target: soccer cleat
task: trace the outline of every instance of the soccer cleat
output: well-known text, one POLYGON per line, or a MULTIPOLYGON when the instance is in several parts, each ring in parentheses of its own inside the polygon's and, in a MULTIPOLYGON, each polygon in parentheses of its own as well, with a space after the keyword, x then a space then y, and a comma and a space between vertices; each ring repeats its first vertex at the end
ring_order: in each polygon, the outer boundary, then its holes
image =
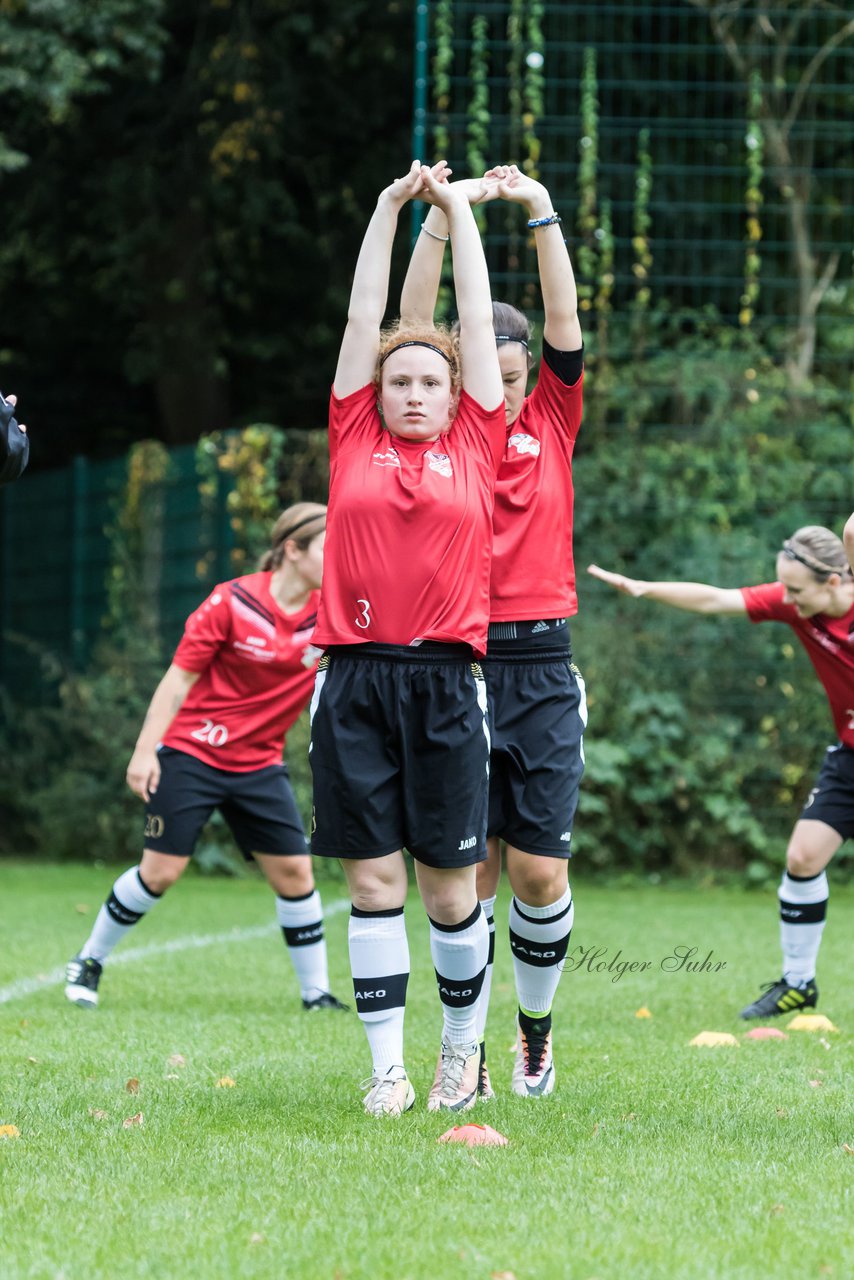
POLYGON ((427 1108, 431 1111, 448 1110, 458 1112, 470 1110, 477 1102, 480 1074, 480 1047, 478 1043, 468 1046, 454 1046, 443 1037, 434 1083, 428 1097, 427 1108))
POLYGON ((311 999, 303 998, 302 1004, 304 1010, 312 1011, 325 1009, 329 1009, 343 1011, 349 1011, 349 1006, 340 1001, 329 992, 323 992, 318 996, 311 999))
POLYGON ((777 982, 765 984, 762 989, 763 994, 739 1013, 742 1019, 764 1018, 777 1016, 811 1007, 816 1007, 818 998, 818 990, 814 979, 793 987, 782 978, 777 982))
POLYGON ((382 1077, 373 1076, 359 1086, 367 1091, 363 1104, 365 1111, 368 1115, 398 1117, 411 1108, 415 1100, 415 1090, 405 1074, 392 1077, 392 1072, 398 1072, 399 1068, 391 1067, 382 1077))
POLYGON ((494 1099, 495 1093, 493 1089, 485 1059, 485 1042, 480 1042, 479 1061, 478 1088, 478 1096, 483 1101, 488 1101, 494 1099))
POLYGON ((83 1008, 96 1008, 98 1001, 98 987, 103 968, 101 963, 90 957, 82 957, 78 955, 68 962, 65 973, 66 979, 65 995, 68 1000, 83 1008))
POLYGON ((555 1075, 552 1052, 552 1038, 550 1030, 541 1035, 525 1033, 520 1026, 517 1031, 516 1054, 512 1076, 512 1090, 519 1097, 543 1097, 551 1093, 555 1084, 555 1075))

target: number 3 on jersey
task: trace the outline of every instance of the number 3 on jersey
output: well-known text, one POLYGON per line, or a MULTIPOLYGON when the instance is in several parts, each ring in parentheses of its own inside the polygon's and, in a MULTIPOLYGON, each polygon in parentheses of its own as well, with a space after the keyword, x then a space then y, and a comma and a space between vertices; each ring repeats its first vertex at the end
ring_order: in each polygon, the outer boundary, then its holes
POLYGON ((362 608, 360 612, 355 619, 355 624, 362 629, 366 629, 370 624, 372 620, 370 616, 370 602, 366 599, 359 599, 355 602, 362 608))
POLYGON ((205 718, 201 727, 192 731, 191 736, 197 740, 208 743, 214 747, 222 746, 228 740, 228 729, 223 724, 215 724, 212 720, 205 718))

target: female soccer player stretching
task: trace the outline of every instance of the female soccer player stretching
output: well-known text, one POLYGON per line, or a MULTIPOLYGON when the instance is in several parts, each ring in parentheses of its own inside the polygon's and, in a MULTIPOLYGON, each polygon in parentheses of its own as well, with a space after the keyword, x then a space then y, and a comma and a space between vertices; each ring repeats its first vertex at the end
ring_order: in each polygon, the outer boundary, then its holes
MULTIPOLYGON (((522 1097, 543 1097, 554 1089, 551 1012, 573 923, 573 906, 567 871, 573 822, 583 767, 582 738, 587 709, 580 674, 572 664, 567 618, 577 612, 572 546, 572 455, 582 413, 583 354, 574 277, 559 219, 547 189, 512 166, 498 166, 479 179, 461 184, 474 204, 497 196, 525 207, 536 246, 545 318, 542 359, 536 388, 526 397, 528 375, 532 364, 530 323, 520 311, 505 303, 493 303, 493 324, 504 388, 505 448, 496 487, 488 649, 483 665, 488 687, 492 744, 489 817, 489 857, 478 869, 478 894, 490 927, 490 959, 477 1017, 481 1051, 480 1094, 488 1099, 493 1093, 487 1069, 484 1037, 494 948, 494 905, 501 869, 499 839, 505 842, 508 874, 513 892, 509 922, 518 1004, 517 1042, 511 1089, 522 1097)), ((446 226, 440 208, 427 213, 401 299, 404 318, 422 321, 431 315, 439 284, 446 226)))
POLYGON ((218 807, 246 858, 254 857, 275 893, 277 914, 307 1009, 344 1008, 329 992, 322 905, 315 887, 305 836, 282 758, 285 734, 310 700, 318 653, 311 648, 323 563, 326 507, 316 503, 298 503, 285 510, 277 521, 260 571, 217 586, 188 622, 173 661, 154 694, 127 771, 128 786, 146 802, 145 845, 141 863, 119 876, 81 952, 67 965, 65 996, 82 1007, 95 1007, 104 960, 185 871, 201 831, 214 809, 218 807))
POLYGON ((444 163, 428 168, 416 163, 381 193, 361 248, 331 397, 329 535, 315 644, 324 646, 312 704, 311 760, 314 777, 313 853, 342 860, 352 899, 349 942, 356 1003, 373 1057, 364 1105, 368 1114, 398 1116, 413 1105, 414 1092, 406 1074, 403 1049, 404 1008, 410 965, 403 910, 408 884, 402 849, 410 851, 430 926, 430 942, 444 1018, 438 1067, 427 1108, 465 1111, 476 1102, 479 1062, 476 1009, 487 960, 489 930, 477 899, 475 865, 485 854, 489 746, 484 681, 474 657, 486 649, 493 493, 504 438, 500 373, 492 334, 489 286, 481 242, 466 195, 447 183, 444 163), (429 325, 380 330, 387 297, 391 248, 399 211, 414 196, 441 205, 449 222, 463 351, 462 368, 450 335, 429 325))
POLYGON ((786 858, 786 869, 779 889, 780 931, 783 960, 781 980, 767 984, 758 998, 741 1011, 742 1019, 766 1018, 817 1005, 816 963, 827 910, 828 886, 825 868, 844 840, 854 835, 854 650, 854 581, 841 540, 827 528, 807 525, 785 541, 776 559, 777 582, 751 587, 724 589, 698 583, 638 581, 591 565, 588 572, 631 596, 647 598, 697 613, 745 615, 753 622, 774 620, 789 624, 804 647, 827 694, 839 742, 827 749, 821 771, 790 837, 786 858))

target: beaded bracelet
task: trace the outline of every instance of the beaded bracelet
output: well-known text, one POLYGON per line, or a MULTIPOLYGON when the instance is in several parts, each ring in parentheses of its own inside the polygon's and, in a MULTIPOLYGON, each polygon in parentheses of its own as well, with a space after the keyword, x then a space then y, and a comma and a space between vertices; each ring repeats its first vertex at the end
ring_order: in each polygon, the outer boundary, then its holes
POLYGON ((420 230, 432 238, 442 242, 446 242, 449 240, 449 236, 442 236, 429 230, 426 225, 422 225, 420 230))
POLYGON ((561 218, 557 213, 553 213, 543 218, 529 220, 527 224, 528 228, 531 229, 561 223, 561 218))

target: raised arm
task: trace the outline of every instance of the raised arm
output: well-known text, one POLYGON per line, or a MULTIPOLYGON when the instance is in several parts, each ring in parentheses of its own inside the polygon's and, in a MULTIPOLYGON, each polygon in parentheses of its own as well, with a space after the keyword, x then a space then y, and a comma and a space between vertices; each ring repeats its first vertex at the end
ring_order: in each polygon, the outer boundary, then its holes
MULTIPOLYGON (((391 252, 399 211, 406 202, 423 191, 422 166, 414 160, 408 174, 396 180, 380 194, 377 205, 365 232, 353 278, 347 322, 339 354, 334 381, 334 394, 341 399, 368 384, 374 375, 381 326, 387 302, 391 252)), ((450 172, 443 161, 430 171, 438 181, 443 181, 450 172)))
POLYGON ((456 184, 441 182, 427 167, 422 167, 424 190, 422 198, 440 207, 447 218, 452 253, 455 293, 460 329, 462 386, 485 410, 492 410, 503 403, 503 387, 497 354, 492 318, 492 303, 486 262, 480 235, 466 193, 456 184))
MULTIPOLYGON (((449 240, 448 220, 440 206, 433 205, 429 209, 414 246, 401 294, 400 313, 402 326, 420 326, 433 324, 436 301, 440 285, 445 248, 449 240)), ((452 185, 466 194, 472 206, 494 200, 498 194, 499 178, 486 175, 482 178, 460 180, 452 185)))
POLYGON ((854 574, 854 513, 852 513, 845 525, 843 532, 843 539, 850 567, 854 574))
POLYGON ((740 590, 719 588, 712 585, 689 582, 652 582, 634 579, 605 570, 594 564, 588 567, 588 573, 618 590, 635 598, 648 598, 687 611, 703 614, 736 615, 746 613, 746 606, 740 590))
POLYGON ((198 678, 199 673, 188 671, 172 663, 158 685, 149 705, 132 757, 127 768, 126 778, 129 788, 146 801, 156 792, 161 771, 156 749, 180 709, 190 690, 198 678))
MULTIPOLYGON (((582 347, 582 335, 577 308, 577 294, 573 271, 560 222, 548 222, 533 229, 537 253, 539 275, 545 317, 543 336, 551 346, 560 351, 576 351, 582 347)), ((556 212, 547 188, 521 172, 515 165, 491 170, 487 175, 503 173, 498 190, 501 198, 524 205, 530 222, 551 218, 556 212)))

